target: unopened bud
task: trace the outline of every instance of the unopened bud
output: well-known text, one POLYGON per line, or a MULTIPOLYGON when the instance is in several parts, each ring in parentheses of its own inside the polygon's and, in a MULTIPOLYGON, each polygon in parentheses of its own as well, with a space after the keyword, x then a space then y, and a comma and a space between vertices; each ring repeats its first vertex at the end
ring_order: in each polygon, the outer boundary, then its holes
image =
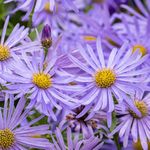
POLYGON ((47 48, 51 47, 52 43, 51 33, 51 29, 49 25, 47 23, 43 28, 42 33, 41 42, 43 47, 47 48))

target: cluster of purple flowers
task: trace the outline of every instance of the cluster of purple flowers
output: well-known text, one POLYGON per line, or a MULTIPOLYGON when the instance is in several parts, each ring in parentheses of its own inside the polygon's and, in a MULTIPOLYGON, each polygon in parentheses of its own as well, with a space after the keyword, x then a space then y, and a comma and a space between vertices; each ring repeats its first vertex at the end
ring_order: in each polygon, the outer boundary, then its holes
POLYGON ((117 150, 123 149, 126 150, 136 150, 141 149, 146 150, 150 149, 150 83, 150 30, 149 26, 150 22, 150 1, 133 0, 131 7, 129 0, 14 0, 3 0, 6 6, 14 3, 17 7, 10 11, 6 18, 0 38, 0 150, 28 150, 32 149, 49 150, 117 150), (13 28, 10 34, 6 34, 9 23, 9 19, 20 10, 25 13, 21 21, 26 21, 32 23, 32 27, 27 28, 18 24, 13 28), (31 33, 35 37, 31 39, 31 33))

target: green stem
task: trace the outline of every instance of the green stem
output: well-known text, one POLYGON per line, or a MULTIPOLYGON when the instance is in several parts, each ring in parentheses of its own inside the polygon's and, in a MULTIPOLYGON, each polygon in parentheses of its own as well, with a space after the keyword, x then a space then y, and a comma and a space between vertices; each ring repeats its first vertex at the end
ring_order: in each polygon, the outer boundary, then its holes
POLYGON ((117 147, 117 150, 121 150, 121 146, 119 142, 119 139, 118 134, 115 134, 114 137, 114 141, 117 147))

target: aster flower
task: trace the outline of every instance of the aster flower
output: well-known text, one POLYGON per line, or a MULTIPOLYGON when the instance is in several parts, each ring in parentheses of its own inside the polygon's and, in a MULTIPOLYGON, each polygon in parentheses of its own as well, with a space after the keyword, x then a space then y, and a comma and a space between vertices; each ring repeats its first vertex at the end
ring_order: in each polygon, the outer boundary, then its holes
POLYGON ((132 16, 124 14, 120 14, 115 16, 117 17, 115 18, 120 19, 121 22, 117 23, 116 22, 113 26, 114 31, 115 30, 118 35, 119 38, 123 41, 128 40, 129 42, 129 48, 130 46, 132 50, 135 51, 138 49, 139 49, 143 56, 144 55, 147 53, 149 53, 149 46, 150 48, 149 41, 149 36, 150 38, 149 29, 149 20, 146 21, 148 22, 143 22, 143 21, 134 16, 132 16))
POLYGON ((57 128, 55 133, 56 135, 56 139, 53 137, 52 136, 53 140, 54 146, 53 150, 67 150, 65 149, 72 150, 88 150, 86 149, 91 150, 97 150, 101 148, 103 144, 103 142, 101 142, 101 138, 95 137, 93 136, 88 139, 82 139, 80 140, 78 136, 75 135, 74 139, 70 138, 72 137, 71 130, 70 128, 67 128, 67 146, 65 143, 63 137, 59 128, 57 128))
POLYGON ((102 39, 102 41, 103 45, 104 45, 111 49, 114 47, 122 45, 123 43, 117 36, 112 27, 111 28, 113 19, 110 18, 107 14, 106 10, 104 9, 100 9, 98 4, 97 6, 96 4, 95 8, 87 12, 89 13, 85 14, 81 14, 80 16, 83 21, 82 21, 83 26, 80 35, 81 38, 82 36, 82 40, 86 42, 94 47, 96 40, 96 39, 99 35, 102 39), (101 19, 96 19, 99 18, 101 19))
MULTIPOLYGON (((1 37, 0 46, 0 70, 6 70, 7 67, 7 71, 9 67, 8 67, 10 63, 11 62, 13 57, 15 57, 14 55, 20 50, 18 46, 17 46, 21 41, 21 40, 25 39, 25 38, 28 34, 28 29, 29 31, 28 27, 26 30, 23 26, 21 28, 19 24, 16 25, 13 30, 9 37, 8 37, 6 41, 4 41, 5 39, 6 32, 9 20, 9 15, 6 19, 3 30, 1 37)), ((24 48, 23 46, 22 49, 24 48)))
POLYGON ((45 149, 50 148, 52 144, 50 144, 48 140, 40 137, 41 136, 49 133, 49 126, 47 125, 32 126, 35 125, 33 124, 39 121, 43 116, 40 116, 40 117, 33 120, 27 124, 26 125, 20 124, 29 116, 30 110, 24 110, 25 105, 26 101, 23 97, 19 100, 15 108, 14 100, 15 102, 15 100, 13 96, 11 95, 6 95, 5 100, 4 108, 0 108, 0 149, 5 150, 12 150, 16 149, 21 150, 26 150, 30 148, 45 149))
POLYGON ((28 57, 26 53, 22 53, 22 62, 21 60, 16 58, 16 62, 11 66, 13 74, 5 73, 1 74, 0 76, 7 81, 11 83, 5 86, 9 89, 5 92, 16 94, 15 93, 19 95, 17 97, 23 96, 21 95, 26 94, 30 94, 29 98, 31 99, 30 107, 35 106, 33 105, 38 104, 42 107, 43 113, 44 113, 49 116, 51 116, 55 121, 56 119, 53 110, 54 107, 58 109, 58 110, 62 109, 62 105, 70 108, 74 107, 76 103, 80 103, 77 99, 73 99, 64 92, 74 91, 78 91, 82 87, 79 85, 73 86, 69 86, 69 82, 70 82, 74 79, 71 77, 64 76, 62 72, 57 72, 57 65, 55 65, 56 59, 57 61, 57 56, 55 56, 47 63, 44 62, 44 54, 42 51, 38 53, 40 54, 35 53, 32 57, 28 57))
MULTIPOLYGON (((21 59, 21 54, 23 51, 26 52, 31 53, 36 51, 40 51, 41 50, 41 46, 40 46, 39 42, 35 41, 36 42, 32 42, 30 38, 28 37, 28 33, 29 29, 24 27, 25 26, 20 26, 18 23, 13 29, 13 30, 6 40, 5 42, 5 40, 6 32, 9 20, 9 15, 6 19, 2 33, 1 37, 0 48, 0 73, 7 72, 11 73, 11 66, 13 62, 14 64, 15 58, 16 57, 20 57, 21 59)), ((1 84, 5 84, 6 81, 0 78, 0 80, 1 84)))
POLYGON ((52 25, 50 26, 56 26, 57 28, 57 23, 62 24, 63 24, 62 19, 63 21, 66 15, 66 11, 63 6, 62 3, 56 2, 54 2, 58 4, 55 4, 55 10, 54 7, 51 11, 50 7, 51 7, 50 3, 46 0, 45 2, 41 2, 45 5, 43 6, 41 5, 40 7, 42 8, 40 9, 39 10, 34 12, 32 19, 33 25, 36 26, 40 24, 41 23, 45 23, 43 24, 48 23, 52 25))
POLYGON ((86 96, 82 98, 83 104, 87 106, 87 109, 89 109, 89 105, 94 105, 93 109, 93 113, 101 109, 106 109, 109 113, 113 111, 114 110, 114 106, 113 95, 119 103, 123 101, 123 98, 128 103, 130 103, 133 107, 133 105, 128 98, 126 94, 130 94, 134 92, 135 90, 136 89, 141 88, 141 89, 146 87, 144 85, 139 87, 139 84, 144 82, 144 77, 140 76, 148 73, 149 68, 144 68, 142 69, 138 68, 139 66, 145 62, 149 55, 145 55, 145 56, 141 58, 141 54, 137 51, 134 53, 130 50, 131 49, 127 50, 128 46, 128 42, 123 45, 119 50, 115 48, 112 50, 107 61, 104 57, 104 53, 102 49, 100 38, 98 38, 97 41, 97 49, 94 54, 93 50, 88 44, 86 49, 82 47, 79 50, 79 51, 84 59, 88 63, 84 64, 76 58, 70 54, 69 57, 72 62, 82 70, 86 73, 80 77, 79 74, 75 80, 83 84, 84 84, 84 90, 81 90, 80 94, 85 92, 86 96))
POLYGON ((116 105, 116 109, 115 110, 119 118, 119 123, 118 125, 110 135, 112 135, 117 132, 119 131, 119 134, 120 138, 123 138, 123 144, 125 148, 128 144, 128 140, 130 135, 131 134, 133 141, 133 142, 137 143, 139 139, 141 143, 143 149, 146 150, 148 149, 148 144, 147 144, 150 139, 150 131, 149 126, 150 126, 149 122, 150 112, 150 105, 149 98, 150 100, 150 95, 149 93, 146 95, 142 92, 137 91, 136 95, 132 96, 130 100, 137 108, 141 113, 141 116, 139 116, 135 113, 135 109, 133 109, 126 103, 125 102, 119 105, 116 105))
MULTIPOLYGON (((15 12, 19 10, 25 11, 26 13, 26 14, 23 18, 23 20, 28 20, 31 13, 33 10, 33 16, 32 21, 34 26, 37 26, 39 23, 44 22, 52 22, 51 18, 52 19, 54 19, 56 18, 56 21, 59 15, 62 16, 64 9, 63 10, 64 6, 66 11, 66 9, 77 11, 75 12, 78 12, 78 10, 74 4, 74 3, 69 0, 61 0, 63 1, 57 0, 38 0, 38 2, 35 0, 27 0, 29 1, 21 0, 16 0, 18 3, 18 7, 12 12, 15 12), (57 13, 60 12, 59 14, 57 13), (56 17, 54 17, 55 15, 56 17), (71 7, 68 7, 69 6, 71 7)), ((11 0, 6 0, 5 3, 11 2, 11 0)))
MULTIPOLYGON (((86 112, 85 106, 81 106, 71 111, 67 112, 64 119, 63 118, 59 125, 60 129, 64 130, 65 129, 68 127, 70 127, 72 131, 72 132, 79 133, 83 135, 83 137, 88 138, 94 135, 95 132, 99 130, 97 129, 102 129, 108 132, 108 130, 102 123, 102 121, 106 120, 106 113, 104 112, 97 112, 91 119, 87 120, 86 119, 89 114, 89 112, 86 112), (82 111, 82 115, 81 113, 82 111)), ((102 131, 101 132, 102 134, 102 131)))

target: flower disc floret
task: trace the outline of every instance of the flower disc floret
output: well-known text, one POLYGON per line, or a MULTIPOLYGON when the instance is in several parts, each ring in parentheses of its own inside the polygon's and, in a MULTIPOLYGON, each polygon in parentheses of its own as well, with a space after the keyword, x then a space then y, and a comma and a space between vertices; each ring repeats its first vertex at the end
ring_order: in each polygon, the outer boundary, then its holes
POLYGON ((10 56, 10 52, 8 48, 6 46, 0 45, 0 61, 3 61, 9 58, 10 56))
POLYGON ((148 109, 144 101, 137 101, 137 99, 134 103, 137 108, 141 113, 141 117, 138 116, 133 110, 129 110, 129 111, 132 117, 133 116, 135 118, 139 119, 144 117, 148 115, 148 109))
POLYGON ((51 76, 48 74, 40 73, 36 73, 38 74, 34 74, 33 77, 32 82, 37 86, 42 89, 46 89, 50 87, 52 83, 51 80, 51 76))
POLYGON ((141 52, 142 56, 146 55, 147 51, 145 47, 141 45, 137 44, 138 45, 133 46, 133 52, 136 52, 134 51, 139 50, 141 52))
POLYGON ((13 132, 9 130, 11 129, 3 129, 5 130, 0 130, 0 148, 5 149, 6 149, 10 148, 13 144, 15 140, 15 137, 13 133, 11 133, 13 132))
POLYGON ((101 71, 96 72, 95 77, 95 81, 98 87, 102 88, 106 88, 110 87, 114 84, 116 80, 116 76, 113 70, 105 68, 106 69, 99 70, 101 71))

